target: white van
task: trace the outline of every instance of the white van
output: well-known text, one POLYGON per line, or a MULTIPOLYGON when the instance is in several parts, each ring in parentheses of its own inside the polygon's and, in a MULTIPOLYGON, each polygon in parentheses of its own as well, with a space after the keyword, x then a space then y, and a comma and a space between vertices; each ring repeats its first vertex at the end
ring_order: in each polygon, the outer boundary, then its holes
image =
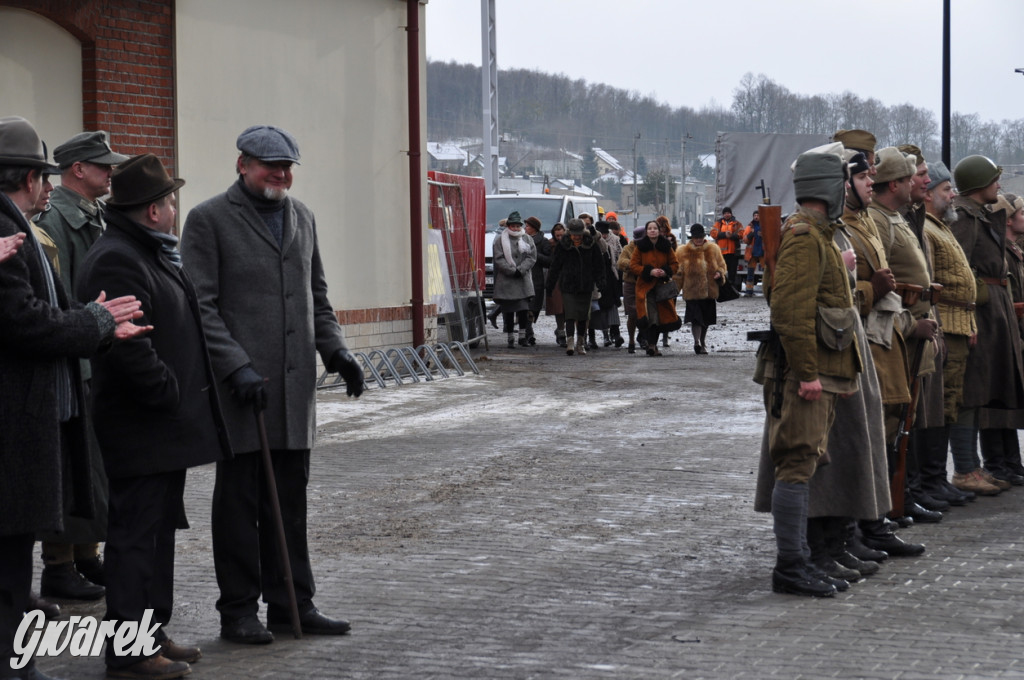
POLYGON ((510 194, 486 195, 486 223, 484 245, 486 274, 485 297, 490 298, 493 292, 494 279, 492 257, 494 236, 499 229, 498 222, 508 217, 511 212, 518 211, 523 219, 534 215, 540 221, 546 237, 554 224, 559 223, 565 224, 569 220, 583 213, 590 214, 596 221, 598 217, 598 206, 596 198, 589 196, 541 194, 510 194))

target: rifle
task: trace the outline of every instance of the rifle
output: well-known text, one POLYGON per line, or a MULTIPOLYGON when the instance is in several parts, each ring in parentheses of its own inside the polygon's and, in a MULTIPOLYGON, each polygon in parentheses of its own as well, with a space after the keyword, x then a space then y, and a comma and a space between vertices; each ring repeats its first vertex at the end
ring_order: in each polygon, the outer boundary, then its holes
POLYGON ((892 509, 890 515, 895 518, 904 516, 905 510, 904 504, 906 480, 906 455, 909 442, 910 429, 913 422, 920 391, 920 379, 918 375, 924 352, 925 343, 933 340, 922 340, 918 344, 912 364, 911 373, 911 395, 910 402, 903 405, 899 422, 899 428, 893 444, 896 460, 896 464, 890 487, 890 492, 892 509))

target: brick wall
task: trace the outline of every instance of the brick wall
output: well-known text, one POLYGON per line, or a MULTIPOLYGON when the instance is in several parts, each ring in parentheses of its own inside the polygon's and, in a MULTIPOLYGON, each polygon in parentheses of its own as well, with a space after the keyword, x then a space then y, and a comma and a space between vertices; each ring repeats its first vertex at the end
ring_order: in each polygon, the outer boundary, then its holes
MULTIPOLYGON (((391 347, 409 346, 412 342, 412 306, 335 311, 340 323, 344 326, 347 344, 354 351, 391 347)), ((437 305, 429 304, 424 306, 425 324, 425 344, 437 343, 437 305)))
POLYGON ((103 129, 110 132, 117 151, 130 155, 146 152, 156 153, 173 176, 176 165, 176 142, 174 92, 174 0, 0 0, 0 5, 27 10, 43 16, 73 34, 82 43, 83 91, 83 118, 85 130, 103 129))

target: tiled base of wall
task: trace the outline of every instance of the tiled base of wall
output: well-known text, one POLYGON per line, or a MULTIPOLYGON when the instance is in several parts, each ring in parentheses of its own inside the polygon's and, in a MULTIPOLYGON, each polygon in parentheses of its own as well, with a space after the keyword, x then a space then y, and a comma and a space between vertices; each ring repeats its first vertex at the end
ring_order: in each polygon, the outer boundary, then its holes
MULTIPOLYGON (((413 334, 412 306, 402 307, 378 308, 359 310, 341 310, 334 312, 344 329, 349 348, 354 351, 365 351, 413 345, 413 334)), ((431 345, 437 342, 437 306, 424 304, 425 343, 431 345)))

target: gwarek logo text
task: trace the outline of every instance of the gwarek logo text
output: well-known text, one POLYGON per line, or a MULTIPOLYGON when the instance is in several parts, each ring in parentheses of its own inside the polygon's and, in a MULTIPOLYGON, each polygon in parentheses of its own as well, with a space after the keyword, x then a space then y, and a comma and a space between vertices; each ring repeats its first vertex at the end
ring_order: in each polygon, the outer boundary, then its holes
POLYGON ((24 668, 34 656, 48 657, 61 655, 66 649, 75 657, 89 656, 98 657, 102 652, 104 643, 109 639, 117 656, 132 656, 147 657, 155 655, 159 648, 155 635, 161 624, 152 622, 153 610, 147 608, 141 622, 131 621, 99 621, 93 616, 72 616, 66 621, 54 621, 47 624, 43 613, 37 609, 26 613, 15 635, 14 650, 17 656, 10 659, 11 669, 18 670, 24 668))

